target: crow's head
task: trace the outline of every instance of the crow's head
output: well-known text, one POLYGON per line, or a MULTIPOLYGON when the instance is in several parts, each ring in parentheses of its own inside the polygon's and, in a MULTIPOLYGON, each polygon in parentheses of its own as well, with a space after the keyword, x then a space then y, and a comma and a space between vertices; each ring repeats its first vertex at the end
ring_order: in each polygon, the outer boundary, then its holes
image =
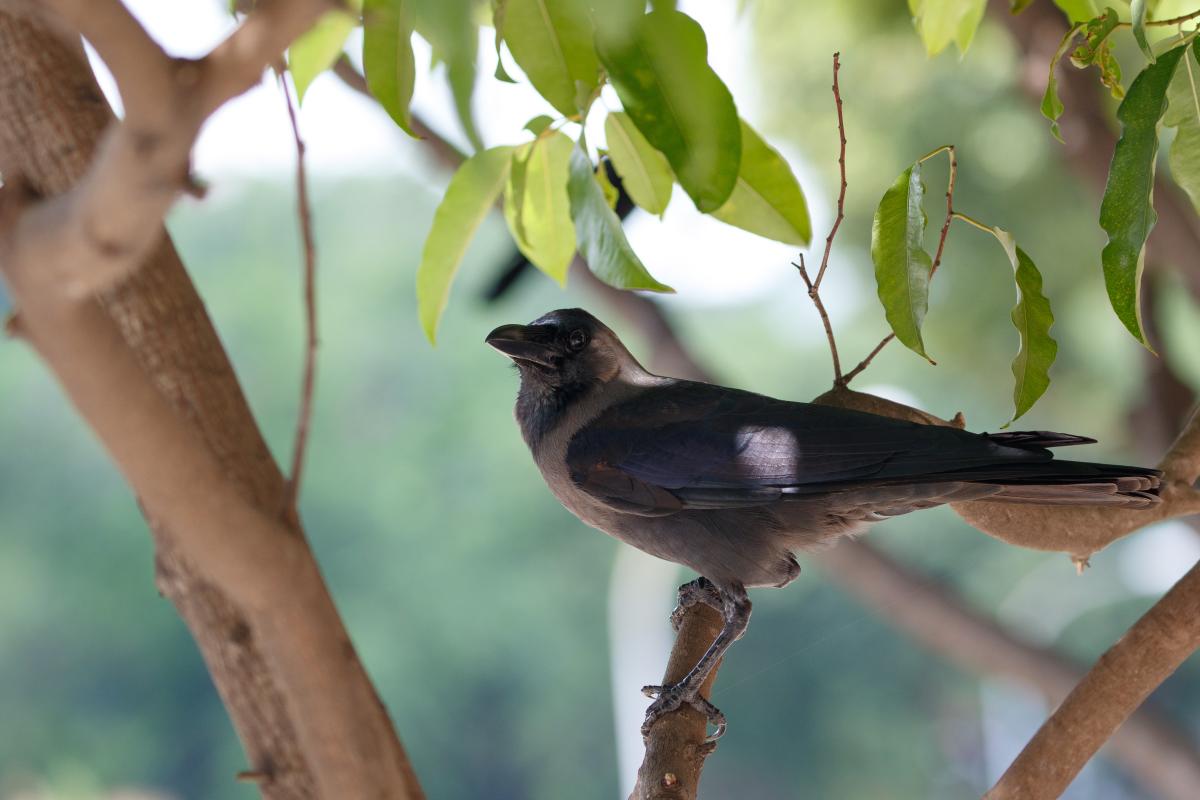
POLYGON ((527 325, 504 325, 493 330, 486 338, 486 343, 512 359, 520 372, 523 383, 551 390, 577 390, 609 382, 625 368, 636 366, 636 362, 613 332, 593 316, 582 309, 560 309, 546 314, 527 325))

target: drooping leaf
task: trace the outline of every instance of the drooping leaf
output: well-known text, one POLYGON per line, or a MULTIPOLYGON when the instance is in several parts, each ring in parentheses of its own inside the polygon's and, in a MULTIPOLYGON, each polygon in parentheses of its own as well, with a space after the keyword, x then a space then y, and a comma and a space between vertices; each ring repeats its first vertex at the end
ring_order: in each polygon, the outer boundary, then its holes
POLYGON ((1155 60, 1155 56, 1147 38, 1145 27, 1147 6, 1146 0, 1131 0, 1130 7, 1130 12, 1133 35, 1143 53, 1152 64, 1155 60))
POLYGON ((931 258, 923 246, 926 218, 922 206, 924 192, 919 161, 907 168, 884 194, 875 213, 872 229, 871 254, 875 267, 878 294, 888 321, 898 340, 933 363, 926 351, 921 335, 921 328, 928 304, 929 279, 932 267, 931 258))
POLYGON ((628 194, 638 206, 651 213, 661 216, 665 211, 671 197, 674 181, 670 165, 666 157, 649 143, 625 112, 612 112, 606 117, 605 128, 610 156, 628 194))
POLYGON ((585 0, 506 0, 503 36, 513 57, 540 94, 563 115, 570 116, 577 113, 577 83, 581 83, 590 91, 598 84, 599 66, 593 43, 594 30, 585 0))
POLYGON ((679 182, 701 212, 709 213, 723 205, 735 187, 741 154, 741 134, 736 108, 729 90, 707 63, 707 44, 703 30, 694 20, 678 11, 654 11, 637 19, 626 39, 597 35, 598 54, 629 116, 653 147, 665 154, 679 182))
POLYGON ((371 93, 399 126, 411 136, 416 136, 412 128, 409 108, 413 93, 415 78, 415 64, 411 41, 413 30, 411 0, 365 0, 363 11, 364 34, 362 55, 365 78, 371 93))
POLYGON ((417 276, 417 294, 419 315, 422 326, 431 343, 435 342, 437 325, 447 304, 451 285, 464 254, 477 228, 494 205, 508 178, 513 146, 500 146, 479 152, 463 163, 452 178, 435 214, 432 227, 426 240, 417 276))
POLYGON ((1054 0, 1055 4, 1065 13, 1071 23, 1077 23, 1084 22, 1099 15, 1099 10, 1093 0, 1054 0))
POLYGON ((577 247, 568 192, 569 162, 574 143, 561 132, 555 132, 520 147, 513 154, 513 167, 505 187, 505 217, 518 247, 530 262, 560 284, 565 285, 568 268, 577 247))
MULTIPOLYGON (((308 88, 316 77, 330 67, 341 56, 346 39, 357 23, 356 17, 341 8, 325 12, 312 28, 294 41, 288 50, 287 63, 295 85, 298 103, 302 103, 308 88)), ((361 1, 348 4, 357 10, 361 7, 361 1)))
POLYGON ((1112 51, 1109 36, 1118 26, 1120 21, 1119 16, 1113 8, 1107 8, 1103 14, 1088 20, 1082 27, 1084 40, 1071 55, 1071 61, 1076 67, 1083 68, 1094 65, 1099 69, 1101 82, 1106 86, 1115 99, 1121 99, 1124 95, 1124 90, 1121 84, 1121 67, 1112 51))
POLYGON ((724 205, 711 215, 727 223, 767 238, 794 245, 807 245, 811 237, 811 224, 804 196, 798 182, 784 158, 743 121, 742 126, 742 157, 735 189, 724 205))
POLYGON ((1050 122, 1052 135, 1060 142, 1064 142, 1059 128, 1058 121, 1064 110, 1064 106, 1058 94, 1056 69, 1060 60, 1070 46, 1079 30, 1079 26, 1073 26, 1064 36, 1050 62, 1047 86, 1041 104, 1041 112, 1050 122))
POLYGON ((1168 90, 1169 106, 1163 120, 1165 125, 1176 128, 1176 135, 1168 151, 1168 162, 1172 176, 1177 184, 1188 194, 1195 208, 1200 212, 1200 62, 1196 59, 1200 49, 1200 39, 1193 40, 1193 46, 1183 58, 1183 65, 1178 68, 1168 90))
POLYGON ((517 83, 504 69, 502 49, 504 21, 506 10, 507 0, 491 0, 493 19, 493 25, 495 32, 494 40, 497 59, 497 65, 493 76, 498 80, 509 83, 517 83))
POLYGON ((935 56, 942 51, 953 42, 961 54, 965 54, 971 43, 983 16, 986 0, 907 0, 917 30, 929 56, 935 56))
POLYGON ((1100 225, 1108 235, 1108 242, 1101 253, 1106 286, 1110 301, 1120 320, 1135 338, 1149 348, 1142 326, 1139 300, 1145 243, 1157 217, 1152 205, 1155 160, 1158 148, 1157 126, 1166 109, 1166 92, 1186 45, 1165 52, 1135 78, 1116 114, 1123 130, 1115 147, 1100 211, 1100 225))
POLYGON ((1011 319, 1018 332, 1020 340, 1019 350, 1011 365, 1015 380, 1013 396, 1014 414, 1005 427, 1028 411, 1047 389, 1050 383, 1049 370, 1057 355, 1057 343, 1050 334, 1054 319, 1049 301, 1042 292, 1042 277, 1032 259, 1017 245, 1010 232, 993 226, 992 232, 1003 247, 1013 267, 1018 299, 1011 313, 1011 319))
POLYGON ((608 285, 623 289, 641 289, 662 292, 674 292, 671 288, 653 278, 629 245, 619 219, 608 205, 589 158, 577 146, 570 154, 570 178, 569 185, 570 207, 580 252, 592 272, 608 285))
POLYGON ((482 149, 482 142, 476 126, 472 105, 476 75, 476 65, 478 46, 478 18, 474 12, 474 0, 407 0, 415 5, 415 30, 432 45, 434 62, 444 64, 457 115, 468 140, 476 150, 482 149))

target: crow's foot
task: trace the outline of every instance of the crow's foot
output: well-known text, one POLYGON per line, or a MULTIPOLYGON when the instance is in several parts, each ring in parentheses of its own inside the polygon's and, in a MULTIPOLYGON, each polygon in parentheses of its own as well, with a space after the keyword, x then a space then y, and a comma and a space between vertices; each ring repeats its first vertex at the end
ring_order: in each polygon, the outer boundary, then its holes
POLYGON ((681 627, 684 616, 689 609, 697 604, 702 603, 723 614, 724 602, 721 594, 714 584, 702 576, 695 580, 680 586, 678 593, 678 604, 671 614, 670 619, 673 629, 677 632, 681 627))
POLYGON ((706 717, 708 724, 714 726, 714 732, 706 737, 705 744, 713 743, 725 733, 727 726, 726 717, 717 707, 700 695, 697 689, 690 689, 681 683, 664 686, 650 685, 643 687, 642 692, 649 697, 656 698, 648 708, 641 730, 643 737, 647 737, 653 725, 661 718, 667 714, 678 709, 685 704, 689 705, 706 717))

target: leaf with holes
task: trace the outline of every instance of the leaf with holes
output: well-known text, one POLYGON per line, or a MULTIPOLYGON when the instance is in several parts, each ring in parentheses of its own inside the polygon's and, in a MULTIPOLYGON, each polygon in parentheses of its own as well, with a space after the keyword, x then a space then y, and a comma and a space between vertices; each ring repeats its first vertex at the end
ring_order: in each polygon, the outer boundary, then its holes
POLYGON ((931 258, 923 246, 926 218, 922 205, 925 190, 921 180, 921 166, 918 161, 906 169, 885 193, 875 213, 872 229, 871 254, 875 267, 878 294, 888 321, 898 340, 915 352, 934 363, 927 353, 921 335, 921 326, 927 310, 929 283, 932 266, 931 258))
POLYGON ((666 155, 677 179, 701 212, 709 213, 723 206, 735 187, 741 155, 741 132, 736 109, 730 91, 707 63, 707 41, 701 27, 687 15, 671 10, 656 10, 637 19, 626 38, 597 35, 598 52, 627 113, 651 145, 666 155))
POLYGON ((574 143, 562 132, 554 132, 518 148, 513 154, 513 165, 505 189, 505 217, 518 247, 529 261, 560 284, 565 285, 568 268, 576 249, 576 243, 568 190, 569 162, 574 143))
POLYGON ((577 147, 571 152, 569 188, 570 205, 580 252, 591 271, 605 283, 620 289, 639 289, 660 292, 674 292, 671 288, 653 278, 630 246, 624 234, 620 220, 608 205, 589 158, 577 147))
POLYGON ((606 117, 605 128, 610 157, 626 191, 637 205, 648 212, 660 216, 664 213, 672 193, 674 180, 668 159, 650 144, 637 128, 628 114, 621 112, 612 112, 606 117))
POLYGON ((804 195, 799 184, 786 160, 743 121, 742 126, 742 157, 735 189, 724 205, 711 214, 723 222, 773 240, 801 246, 807 245, 811 238, 811 224, 804 195))
POLYGON ((431 343, 435 341, 438 322, 448 302, 450 288, 464 254, 477 228, 493 207, 507 180, 514 147, 503 146, 481 151, 463 163, 452 178, 434 216, 433 224, 425 243, 416 283, 419 315, 422 326, 431 343))
POLYGON ((1109 237, 1101 255, 1106 288, 1113 308, 1124 325, 1137 340, 1149 348, 1142 326, 1140 306, 1140 286, 1146 240, 1157 219, 1152 203, 1155 161, 1158 149, 1158 124, 1167 107, 1166 93, 1186 45, 1169 50, 1147 67, 1135 78, 1116 114, 1123 130, 1115 147, 1100 211, 1100 224, 1109 237))
POLYGON ((582 83, 589 92, 598 85, 600 67, 593 45, 594 30, 585 0, 507 0, 504 7, 503 36, 514 59, 540 94, 563 115, 570 116, 578 113, 576 99, 578 83, 582 83))
POLYGON ((365 0, 363 9, 364 29, 362 54, 365 78, 371 93, 400 127, 411 136, 416 136, 412 128, 409 108, 413 93, 415 78, 415 64, 411 41, 413 29, 410 0, 365 0))

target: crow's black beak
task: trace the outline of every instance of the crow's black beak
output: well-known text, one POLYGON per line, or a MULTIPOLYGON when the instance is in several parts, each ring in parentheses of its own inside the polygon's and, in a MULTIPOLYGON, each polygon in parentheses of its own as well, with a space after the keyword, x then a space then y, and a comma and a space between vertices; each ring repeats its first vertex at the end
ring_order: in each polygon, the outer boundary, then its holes
POLYGON ((486 337, 485 342, 493 348, 515 360, 529 362, 550 368, 556 367, 561 360, 561 350, 555 343, 556 327, 549 325, 504 325, 495 329, 486 337))

